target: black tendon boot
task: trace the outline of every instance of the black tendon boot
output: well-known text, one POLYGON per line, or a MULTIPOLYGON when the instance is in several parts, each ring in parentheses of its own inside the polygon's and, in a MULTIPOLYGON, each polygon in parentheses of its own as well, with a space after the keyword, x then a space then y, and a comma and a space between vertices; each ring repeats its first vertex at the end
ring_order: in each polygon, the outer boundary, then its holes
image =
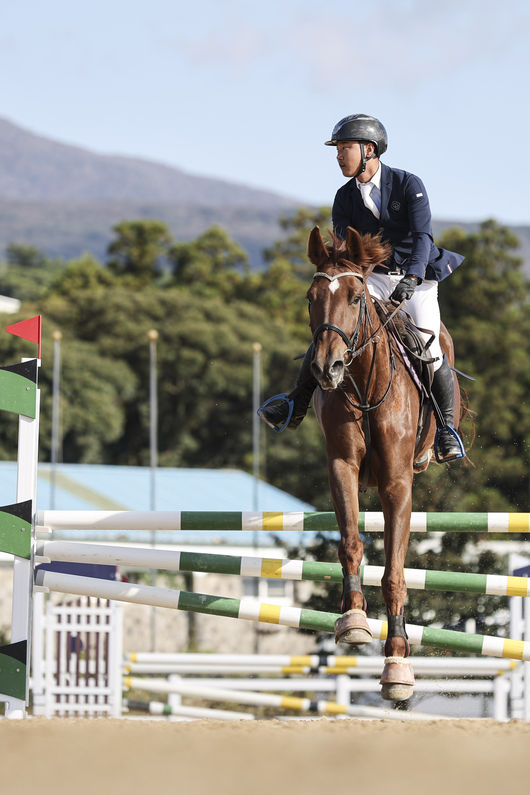
POLYGON ((442 365, 434 374, 432 385, 432 394, 439 408, 439 412, 434 411, 438 428, 436 443, 436 457, 439 462, 445 462, 463 457, 465 453, 462 442, 455 429, 454 379, 453 374, 445 356, 442 365))
POLYGON ((317 384, 311 372, 311 364, 313 353, 313 345, 311 344, 304 357, 294 390, 287 395, 279 395, 271 398, 262 405, 258 411, 259 416, 268 424, 276 430, 280 431, 287 427, 294 429, 301 423, 307 412, 312 396, 317 384))

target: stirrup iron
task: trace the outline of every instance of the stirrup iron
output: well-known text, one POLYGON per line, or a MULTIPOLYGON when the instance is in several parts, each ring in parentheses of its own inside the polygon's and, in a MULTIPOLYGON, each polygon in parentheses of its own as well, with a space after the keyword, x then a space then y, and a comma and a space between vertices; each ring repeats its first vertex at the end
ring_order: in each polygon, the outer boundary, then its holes
POLYGON ((446 463, 448 459, 442 459, 439 455, 438 446, 440 434, 444 431, 448 431, 454 438, 459 446, 460 450, 459 454, 448 460, 451 461, 460 459, 466 456, 464 445, 462 440, 456 429, 449 425, 445 425, 437 428, 434 443, 434 450, 436 461, 439 463, 446 463))
POLYGON ((287 393, 280 393, 265 400, 258 409, 257 412, 258 416, 271 428, 276 432, 281 433, 287 428, 292 418, 294 407, 294 400, 290 398, 287 393), (263 410, 273 402, 277 402, 281 403, 282 401, 288 403, 288 412, 287 417, 283 424, 279 427, 269 422, 263 414, 263 410))

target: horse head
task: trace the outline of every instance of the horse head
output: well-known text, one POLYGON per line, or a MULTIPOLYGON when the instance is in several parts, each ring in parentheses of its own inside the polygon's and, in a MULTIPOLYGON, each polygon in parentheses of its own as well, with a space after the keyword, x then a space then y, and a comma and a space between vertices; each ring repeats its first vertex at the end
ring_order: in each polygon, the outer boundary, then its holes
POLYGON ((317 269, 307 294, 310 316, 310 325, 313 335, 313 349, 312 372, 323 390, 335 389, 342 383, 346 368, 352 362, 367 317, 369 297, 366 287, 366 279, 376 265, 385 261, 391 253, 391 247, 382 241, 380 236, 360 235, 355 229, 348 227, 346 240, 342 241, 333 235, 331 245, 324 244, 319 228, 315 227, 311 232, 308 245, 308 257, 317 269))

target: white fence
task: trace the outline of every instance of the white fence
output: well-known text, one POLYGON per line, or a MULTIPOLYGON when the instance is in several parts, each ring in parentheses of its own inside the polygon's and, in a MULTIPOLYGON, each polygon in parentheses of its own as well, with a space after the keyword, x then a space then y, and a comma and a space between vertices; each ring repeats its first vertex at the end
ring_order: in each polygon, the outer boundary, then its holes
POLYGON ((92 598, 73 599, 57 606, 50 599, 44 609, 44 594, 36 593, 34 597, 34 612, 31 686, 33 693, 33 714, 48 717, 58 716, 75 717, 120 717, 122 713, 122 607, 116 603, 92 598))

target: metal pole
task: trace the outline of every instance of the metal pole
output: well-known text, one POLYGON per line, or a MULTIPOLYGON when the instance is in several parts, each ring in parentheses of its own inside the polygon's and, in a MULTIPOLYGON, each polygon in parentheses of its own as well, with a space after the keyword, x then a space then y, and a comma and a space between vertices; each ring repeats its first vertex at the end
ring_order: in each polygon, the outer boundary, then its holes
MULTIPOLYGON (((151 329, 148 333, 150 355, 149 359, 150 363, 149 393, 150 397, 150 511, 156 511, 156 472, 158 461, 158 406, 157 383, 157 349, 158 331, 151 329)), ((151 625, 150 629, 151 643, 151 651, 156 650, 156 607, 152 606, 151 611, 151 625)), ((156 569, 151 569, 151 585, 156 587, 156 569)), ((151 530, 151 546, 156 546, 156 534, 151 530)))
POLYGON ((52 510, 56 508, 56 473, 57 465, 61 458, 60 410, 60 375, 61 365, 60 361, 61 353, 61 345, 62 333, 57 329, 53 334, 53 359, 52 392, 52 419, 51 442, 51 462, 50 485, 50 506, 52 510))
MULTIPOLYGON (((253 345, 253 421, 252 425, 253 435, 253 511, 259 511, 259 483, 260 461, 260 421, 257 412, 261 402, 260 397, 260 375, 261 355, 262 345, 256 341, 253 345)), ((259 653, 259 625, 256 623, 254 630, 254 654, 259 653)), ((258 535, 255 530, 253 537, 253 545, 256 555, 259 547, 258 535)), ((255 580, 255 596, 259 597, 259 579, 255 580)))
POLYGON ((260 404, 260 358, 262 346, 259 342, 253 343, 253 446, 253 476, 254 480, 253 489, 253 511, 259 511, 259 483, 260 461, 260 421, 257 414, 260 404))

